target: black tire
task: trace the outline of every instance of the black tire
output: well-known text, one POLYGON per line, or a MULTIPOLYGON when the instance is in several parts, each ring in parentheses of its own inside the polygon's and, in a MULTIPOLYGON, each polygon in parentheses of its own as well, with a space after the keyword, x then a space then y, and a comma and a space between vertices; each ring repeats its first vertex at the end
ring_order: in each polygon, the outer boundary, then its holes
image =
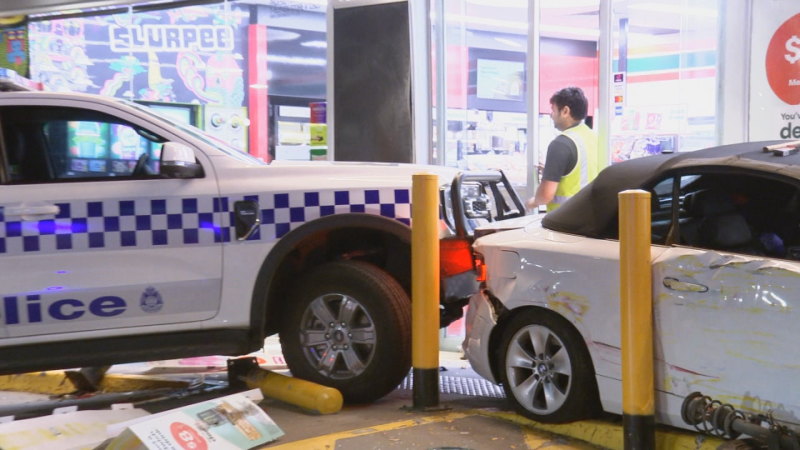
POLYGON ((506 395, 519 413, 536 421, 550 423, 560 423, 588 418, 597 414, 600 409, 595 376, 590 357, 582 339, 570 324, 562 318, 543 310, 528 309, 514 314, 504 331, 500 343, 499 372, 506 395))
POLYGON ((330 262, 315 269, 297 283, 292 295, 287 301, 286 316, 280 331, 280 340, 285 360, 294 376, 339 389, 347 403, 370 402, 382 397, 396 388, 408 373, 411 359, 411 309, 409 297, 396 280, 383 270, 371 264, 358 261, 330 262))

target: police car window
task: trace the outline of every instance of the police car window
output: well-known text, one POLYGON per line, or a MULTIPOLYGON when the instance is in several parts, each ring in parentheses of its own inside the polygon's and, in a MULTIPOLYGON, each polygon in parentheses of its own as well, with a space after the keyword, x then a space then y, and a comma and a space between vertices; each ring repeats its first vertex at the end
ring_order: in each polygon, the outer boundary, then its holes
POLYGON ((143 166, 150 170, 144 170, 139 174, 157 174, 161 144, 140 135, 133 127, 123 124, 94 121, 52 121, 44 124, 44 132, 48 146, 48 150, 54 162, 54 174, 56 179, 111 177, 140 175, 134 174, 139 158, 147 158, 143 166))
POLYGON ((122 123, 116 118, 92 111, 62 108, 8 107, 3 109, 4 126, 3 135, 8 163, 9 182, 14 183, 34 183, 83 179, 111 179, 136 177, 157 174, 162 140, 157 136, 143 132, 130 124, 122 123))

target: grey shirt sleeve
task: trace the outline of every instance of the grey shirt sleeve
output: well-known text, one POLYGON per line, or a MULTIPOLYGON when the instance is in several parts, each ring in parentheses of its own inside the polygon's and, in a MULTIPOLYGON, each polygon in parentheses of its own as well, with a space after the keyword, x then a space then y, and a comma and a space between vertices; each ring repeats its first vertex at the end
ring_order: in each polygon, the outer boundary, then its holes
POLYGON ((561 178, 573 170, 577 162, 577 148, 572 140, 563 135, 559 135, 549 144, 544 168, 543 170, 542 179, 549 181, 560 182, 561 178))

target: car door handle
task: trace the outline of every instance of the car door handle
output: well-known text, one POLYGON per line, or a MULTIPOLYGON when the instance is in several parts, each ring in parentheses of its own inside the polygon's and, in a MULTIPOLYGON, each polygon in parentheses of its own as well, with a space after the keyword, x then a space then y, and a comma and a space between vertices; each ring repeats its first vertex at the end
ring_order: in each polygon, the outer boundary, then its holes
POLYGON ((259 207, 257 201, 248 200, 236 201, 234 205, 235 219, 235 228, 236 236, 238 241, 244 241, 251 237, 260 227, 261 223, 259 207))
POLYGON ((43 216, 54 216, 60 213, 60 207, 57 205, 48 204, 46 205, 27 205, 4 207, 3 212, 4 216, 21 216, 23 220, 35 220, 43 216))
POLYGON ((663 285, 669 289, 678 291, 693 292, 698 292, 700 293, 708 291, 708 287, 704 285, 700 284, 682 281, 671 277, 667 277, 663 279, 663 285))

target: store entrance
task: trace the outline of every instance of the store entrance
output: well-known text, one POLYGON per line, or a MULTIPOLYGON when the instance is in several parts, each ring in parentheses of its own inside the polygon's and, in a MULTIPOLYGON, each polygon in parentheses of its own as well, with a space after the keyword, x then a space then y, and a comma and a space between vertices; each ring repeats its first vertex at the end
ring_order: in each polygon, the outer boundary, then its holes
POLYGON ((434 23, 434 33, 442 42, 438 47, 443 58, 435 66, 444 68, 445 73, 437 78, 444 84, 436 101, 445 103, 444 115, 439 115, 435 121, 445 123, 444 129, 438 131, 437 159, 445 165, 475 170, 502 169, 520 193, 529 195, 534 187, 536 167, 544 162, 547 145, 558 134, 549 116, 550 110, 549 99, 555 91, 567 86, 580 86, 589 98, 589 115, 594 116, 597 105, 598 79, 598 53, 597 49, 599 0, 585 1, 566 7, 560 2, 551 0, 535 3, 524 0, 491 1, 485 0, 443 0, 444 23, 434 23), (541 20, 537 27, 529 28, 530 8, 540 8, 541 20), (532 32, 539 32, 537 53, 532 55, 528 47, 532 32), (530 57, 538 58, 533 65, 539 80, 535 86, 530 83, 534 77, 528 71, 530 57), (539 104, 530 105, 530 89, 538 89, 539 104), (538 121, 529 120, 529 114, 537 114, 538 121), (534 131, 529 130, 530 123, 538 124, 534 131))

